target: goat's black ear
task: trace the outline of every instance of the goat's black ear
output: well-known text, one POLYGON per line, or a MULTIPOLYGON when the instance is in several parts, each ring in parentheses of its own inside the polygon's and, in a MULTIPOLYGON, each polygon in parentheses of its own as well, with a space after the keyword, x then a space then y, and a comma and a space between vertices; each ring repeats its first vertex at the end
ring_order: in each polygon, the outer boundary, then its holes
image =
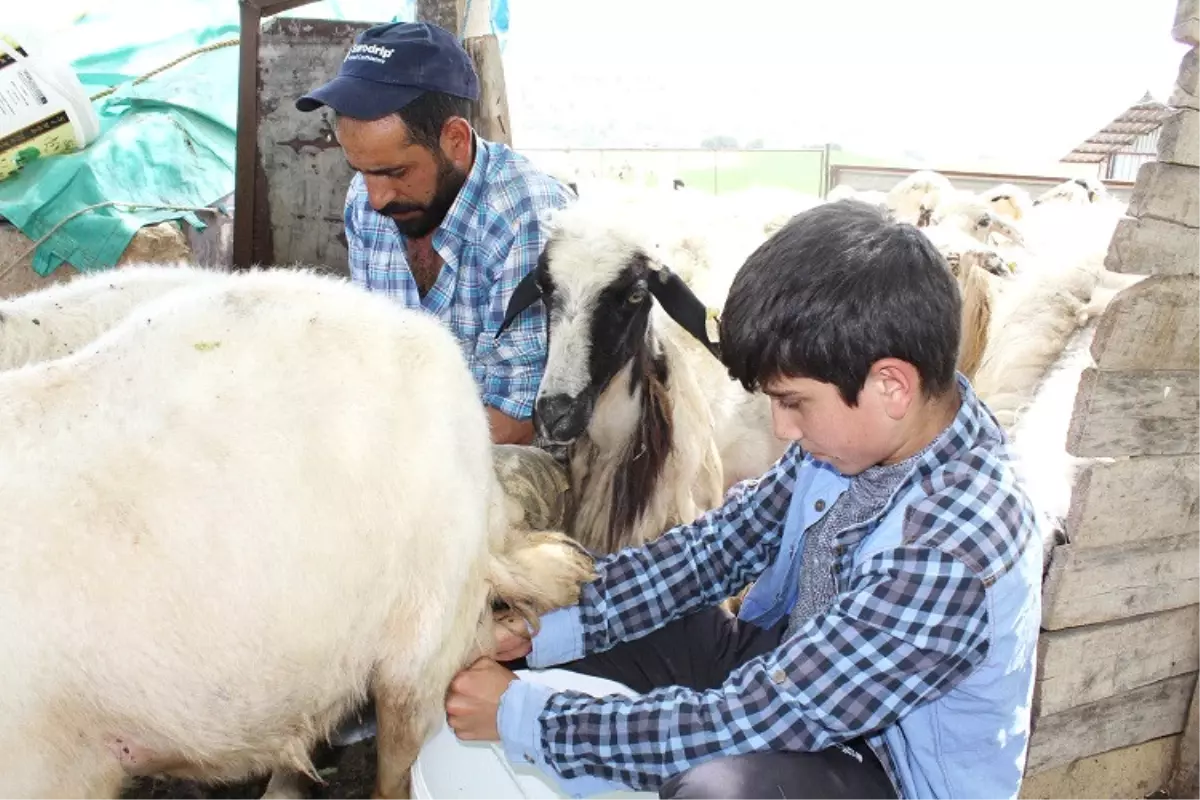
POLYGON ((662 306, 664 311, 685 330, 704 345, 715 357, 720 358, 719 342, 712 342, 707 333, 708 309, 679 276, 665 267, 652 271, 648 279, 649 290, 662 306))
POLYGON ((518 284, 515 288, 507 306, 505 316, 495 335, 497 340, 517 316, 542 297, 542 291, 538 281, 541 268, 540 261, 538 267, 527 274, 518 284))

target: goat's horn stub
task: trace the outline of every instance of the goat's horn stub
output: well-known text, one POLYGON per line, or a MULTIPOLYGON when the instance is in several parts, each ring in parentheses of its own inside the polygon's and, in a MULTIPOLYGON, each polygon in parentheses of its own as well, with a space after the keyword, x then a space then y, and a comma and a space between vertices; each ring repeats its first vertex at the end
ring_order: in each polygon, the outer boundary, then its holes
POLYGON ((540 265, 522 279, 515 288, 507 306, 505 316, 495 335, 497 340, 517 316, 527 309, 543 296, 538 281, 540 265))
POLYGON ((715 318, 715 312, 705 306, 680 277, 664 266, 653 274, 649 280, 649 289, 667 314, 686 331, 703 344, 716 357, 720 357, 719 343, 710 338, 709 331, 710 320, 715 318))

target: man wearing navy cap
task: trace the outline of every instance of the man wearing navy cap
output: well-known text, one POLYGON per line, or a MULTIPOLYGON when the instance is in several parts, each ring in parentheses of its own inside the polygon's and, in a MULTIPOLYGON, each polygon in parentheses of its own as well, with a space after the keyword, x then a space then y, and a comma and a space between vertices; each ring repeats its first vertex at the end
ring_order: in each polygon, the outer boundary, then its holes
POLYGON ((487 141, 476 135, 467 119, 480 87, 470 57, 449 32, 427 23, 394 23, 372 27, 355 38, 335 78, 296 101, 297 109, 308 112, 326 105, 335 112, 337 138, 355 174, 349 188, 344 213, 351 279, 371 291, 383 291, 409 307, 422 308, 443 320, 459 339, 487 407, 495 443, 528 443, 533 440, 532 411, 546 356, 546 322, 541 305, 528 309, 498 340, 494 337, 514 288, 535 266, 547 238, 538 216, 545 210, 563 207, 575 198, 570 190, 501 143, 487 141))

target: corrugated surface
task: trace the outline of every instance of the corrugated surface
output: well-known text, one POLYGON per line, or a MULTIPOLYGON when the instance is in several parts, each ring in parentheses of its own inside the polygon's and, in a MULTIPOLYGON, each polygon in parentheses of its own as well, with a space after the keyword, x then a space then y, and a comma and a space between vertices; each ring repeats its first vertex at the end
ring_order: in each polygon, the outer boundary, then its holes
POLYGON ((1155 153, 1153 148, 1143 151, 1138 144, 1139 138, 1157 131, 1173 111, 1169 106, 1153 100, 1148 93, 1143 99, 1116 118, 1102 129, 1091 136, 1065 156, 1062 161, 1067 162, 1100 163, 1113 154, 1124 151, 1155 153))

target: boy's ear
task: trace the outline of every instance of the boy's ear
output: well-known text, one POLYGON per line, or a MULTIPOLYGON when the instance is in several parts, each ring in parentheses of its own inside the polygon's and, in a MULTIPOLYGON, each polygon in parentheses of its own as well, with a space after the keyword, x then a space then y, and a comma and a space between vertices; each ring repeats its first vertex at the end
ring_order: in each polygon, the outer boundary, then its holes
POLYGON ((912 403, 918 399, 921 391, 920 377, 916 368, 909 362, 895 358, 883 358, 873 364, 870 373, 871 382, 878 393, 884 409, 891 419, 899 419, 905 416, 912 403))

